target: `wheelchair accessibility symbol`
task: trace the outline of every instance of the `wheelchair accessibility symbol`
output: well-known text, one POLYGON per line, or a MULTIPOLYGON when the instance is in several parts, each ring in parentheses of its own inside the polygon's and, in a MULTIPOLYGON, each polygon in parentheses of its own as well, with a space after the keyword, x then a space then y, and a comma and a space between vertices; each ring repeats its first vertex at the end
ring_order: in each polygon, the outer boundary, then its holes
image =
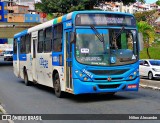
POLYGON ((116 63, 116 57, 111 57, 111 63, 116 63))

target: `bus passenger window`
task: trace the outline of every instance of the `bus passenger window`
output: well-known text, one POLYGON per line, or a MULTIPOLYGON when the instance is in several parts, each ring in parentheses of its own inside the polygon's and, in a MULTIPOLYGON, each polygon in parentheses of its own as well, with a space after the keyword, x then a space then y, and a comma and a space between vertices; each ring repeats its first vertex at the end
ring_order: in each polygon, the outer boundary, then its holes
POLYGON ((61 24, 57 24, 59 25, 54 26, 54 30, 53 43, 53 51, 57 52, 61 52, 62 50, 62 39, 63 29, 63 25, 61 24))
POLYGON ((31 51, 31 35, 29 34, 27 34, 25 39, 26 39, 25 43, 26 41, 26 53, 30 53, 31 51))
POLYGON ((14 55, 15 54, 17 54, 17 39, 14 39, 13 48, 14 55))
POLYGON ((21 37, 20 46, 20 53, 22 54, 26 53, 26 43, 25 45, 26 41, 25 42, 26 38, 27 37, 23 36, 21 37))
POLYGON ((38 53, 42 53, 43 51, 43 43, 44 39, 43 30, 40 30, 38 33, 38 53))
POLYGON ((52 47, 51 44, 52 46, 52 27, 48 27, 50 28, 46 28, 44 34, 45 35, 44 38, 45 38, 44 41, 44 52, 50 52, 52 47))

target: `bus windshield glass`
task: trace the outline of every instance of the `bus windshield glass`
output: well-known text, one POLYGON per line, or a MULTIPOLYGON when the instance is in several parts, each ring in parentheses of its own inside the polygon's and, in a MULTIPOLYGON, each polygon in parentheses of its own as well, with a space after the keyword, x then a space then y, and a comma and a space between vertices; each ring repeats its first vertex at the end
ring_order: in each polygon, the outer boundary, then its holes
POLYGON ((100 37, 104 39, 102 40, 99 39, 97 35, 93 29, 77 29, 76 33, 76 57, 77 61, 83 64, 91 65, 108 66, 124 65, 133 63, 137 61, 138 59, 137 39, 136 32, 137 34, 136 30, 122 29, 96 29, 100 37))

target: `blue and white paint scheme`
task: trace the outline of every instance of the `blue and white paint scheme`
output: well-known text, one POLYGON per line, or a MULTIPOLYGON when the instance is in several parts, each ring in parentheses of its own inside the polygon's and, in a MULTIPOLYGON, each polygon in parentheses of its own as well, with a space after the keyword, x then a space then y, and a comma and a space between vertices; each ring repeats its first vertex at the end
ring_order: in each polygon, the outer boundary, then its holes
POLYGON ((125 13, 120 13, 100 11, 77 11, 70 13, 41 24, 18 33, 14 37, 14 49, 13 62, 14 72, 16 76, 25 79, 24 72, 27 72, 28 80, 34 82, 47 86, 54 88, 54 80, 56 76, 57 72, 59 76, 60 85, 61 92, 68 92, 73 94, 96 93, 101 93, 125 91, 138 91, 139 83, 139 73, 138 69, 139 63, 137 30, 134 17, 133 15, 125 13), (131 47, 133 51, 129 48, 130 45, 125 44, 130 36, 130 40, 134 40, 133 46, 131 47), (96 44, 97 47, 87 46, 87 42, 92 42, 92 44, 96 44), (58 47, 58 45, 61 45, 61 50, 54 51, 53 49, 58 47), (51 29, 50 38, 47 34, 47 29, 51 29), (121 35, 119 39, 114 38, 114 34, 118 36, 121 35), (23 47, 24 46, 27 53, 22 53, 23 47), (115 44, 115 40, 119 40, 121 43, 115 44), (56 38, 58 32, 62 36, 56 38), (86 42, 87 36, 95 39, 88 39, 86 42), (116 46, 115 50, 112 50, 112 46, 116 46), (62 30, 62 33, 60 33, 56 30, 62 30), (42 36, 44 36, 44 40, 40 40, 42 36), (25 46, 21 40, 25 40, 25 46), (73 37, 74 41, 70 41, 73 37), (119 49, 116 47, 121 47, 119 49), (131 33, 134 32, 134 35, 131 33), (50 44, 48 43, 50 40, 50 44), (57 42, 61 42, 60 44, 57 42), (84 46, 82 45, 84 42, 84 46))

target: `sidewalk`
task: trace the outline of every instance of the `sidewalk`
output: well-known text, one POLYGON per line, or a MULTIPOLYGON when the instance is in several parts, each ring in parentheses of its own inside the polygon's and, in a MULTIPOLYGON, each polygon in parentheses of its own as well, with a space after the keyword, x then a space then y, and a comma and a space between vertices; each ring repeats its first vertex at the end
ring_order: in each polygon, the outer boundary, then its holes
POLYGON ((150 88, 156 90, 160 90, 160 79, 149 80, 146 78, 141 78, 140 83, 140 87, 145 88, 150 88))

